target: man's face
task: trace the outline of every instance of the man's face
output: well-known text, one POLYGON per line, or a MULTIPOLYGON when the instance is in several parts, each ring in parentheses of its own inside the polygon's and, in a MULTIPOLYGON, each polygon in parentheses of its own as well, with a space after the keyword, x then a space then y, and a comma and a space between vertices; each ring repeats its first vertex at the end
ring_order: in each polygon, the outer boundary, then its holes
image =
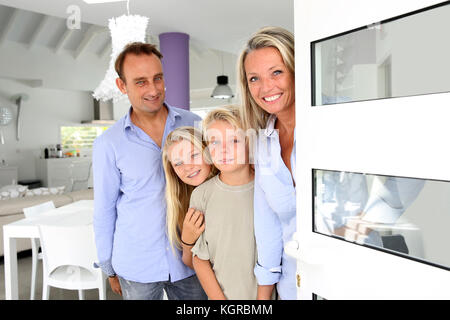
POLYGON ((165 98, 165 89, 162 66, 160 59, 154 54, 149 55, 141 54, 143 55, 128 54, 125 59, 123 65, 123 77, 125 81, 119 78, 115 82, 122 93, 127 94, 134 111, 136 112, 155 113, 161 109, 165 98))

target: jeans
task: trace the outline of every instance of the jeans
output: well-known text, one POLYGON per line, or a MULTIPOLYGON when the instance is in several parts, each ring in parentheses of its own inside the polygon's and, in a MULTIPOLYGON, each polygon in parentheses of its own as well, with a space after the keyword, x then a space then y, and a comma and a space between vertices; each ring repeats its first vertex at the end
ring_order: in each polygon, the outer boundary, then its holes
POLYGON ((164 281, 149 283, 142 283, 126 280, 119 276, 119 280, 124 300, 163 300, 163 290, 165 290, 167 295, 168 300, 207 300, 207 296, 204 291, 196 275, 174 282, 170 282, 170 276, 168 281, 164 281))

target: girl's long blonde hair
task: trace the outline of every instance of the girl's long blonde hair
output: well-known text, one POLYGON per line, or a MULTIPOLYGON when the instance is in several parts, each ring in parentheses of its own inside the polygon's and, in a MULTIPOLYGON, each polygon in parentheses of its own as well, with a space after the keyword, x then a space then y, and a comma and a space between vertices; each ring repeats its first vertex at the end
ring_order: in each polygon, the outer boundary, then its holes
MULTIPOLYGON (((211 163, 210 156, 202 137, 202 132, 194 127, 184 126, 172 131, 167 137, 163 149, 162 158, 166 181, 166 193, 167 213, 166 217, 167 231, 167 235, 172 248, 176 248, 181 249, 181 231, 186 213, 189 208, 191 193, 195 187, 184 183, 175 172, 170 161, 168 153, 170 147, 175 144, 183 140, 189 141, 198 149, 202 151, 203 159, 209 164, 211 163)), ((207 180, 217 174, 217 169, 211 165, 211 170, 207 180)))

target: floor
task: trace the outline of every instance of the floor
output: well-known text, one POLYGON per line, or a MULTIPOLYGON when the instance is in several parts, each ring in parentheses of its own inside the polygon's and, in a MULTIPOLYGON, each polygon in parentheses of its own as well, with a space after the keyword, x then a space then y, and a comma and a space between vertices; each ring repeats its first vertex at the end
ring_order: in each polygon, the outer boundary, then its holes
MULTIPOLYGON (((27 255, 18 258, 18 268, 19 290, 19 299, 24 300, 30 299, 31 277, 31 254, 27 255)), ((50 300, 78 300, 78 291, 74 290, 67 290, 50 287, 50 300)), ((35 299, 39 301, 42 297, 42 261, 39 261, 38 264, 36 286, 35 299)), ((5 286, 4 263, 2 260, 0 266, 0 300, 5 300, 5 286)), ((98 290, 92 289, 94 290, 85 290, 85 300, 98 300, 98 290)), ((121 300, 121 297, 113 292, 110 288, 109 284, 107 284, 107 300, 121 300)))

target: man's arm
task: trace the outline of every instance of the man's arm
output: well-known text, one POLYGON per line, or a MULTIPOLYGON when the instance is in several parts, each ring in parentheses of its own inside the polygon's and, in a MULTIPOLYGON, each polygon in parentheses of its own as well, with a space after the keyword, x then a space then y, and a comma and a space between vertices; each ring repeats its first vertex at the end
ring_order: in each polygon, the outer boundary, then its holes
POLYGON ((108 144, 102 136, 101 136, 94 141, 93 152, 93 167, 94 189, 94 213, 93 224, 98 258, 99 262, 98 264, 104 273, 109 276, 116 275, 111 262, 114 235, 116 218, 117 218, 116 203, 118 198, 120 185, 120 173, 115 163, 115 159, 113 149, 108 144))
POLYGON ((416 199, 424 187, 425 180, 409 178, 392 177, 388 177, 384 183, 382 183, 376 178, 366 207, 364 209, 364 215, 362 219, 372 222, 379 223, 395 223, 404 212, 416 199))

